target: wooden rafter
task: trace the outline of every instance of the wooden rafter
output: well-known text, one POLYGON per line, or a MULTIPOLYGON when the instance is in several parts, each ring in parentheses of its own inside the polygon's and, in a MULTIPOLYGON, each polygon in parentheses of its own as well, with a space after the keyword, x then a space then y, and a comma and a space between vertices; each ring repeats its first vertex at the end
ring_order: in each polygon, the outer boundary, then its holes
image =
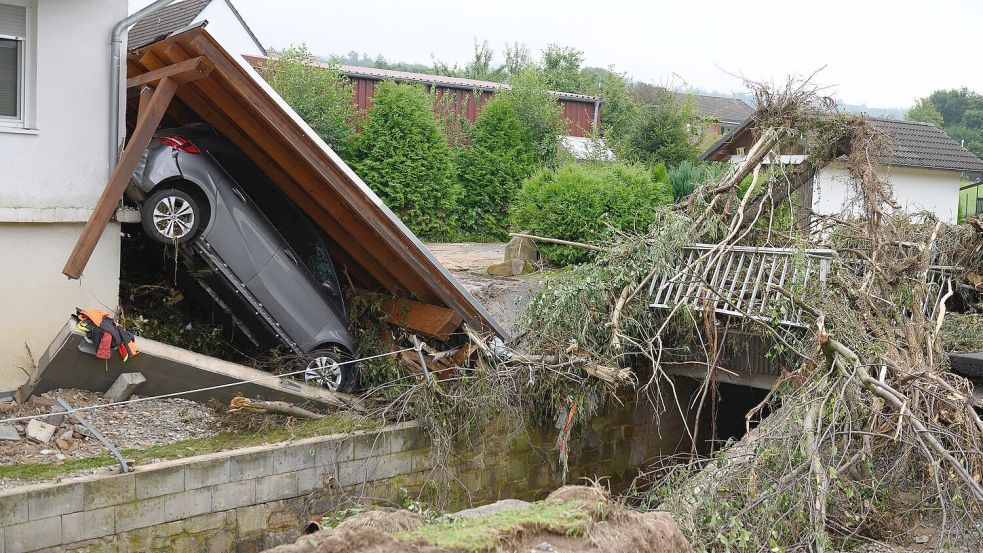
POLYGON ((63 274, 73 279, 79 279, 118 204, 121 200, 132 173, 148 145, 177 89, 178 82, 168 77, 161 78, 151 97, 145 103, 146 109, 139 113, 136 127, 109 179, 63 269, 63 274))
POLYGON ((127 79, 127 89, 143 85, 156 83, 165 78, 169 78, 179 83, 184 83, 207 77, 214 67, 213 62, 202 56, 194 58, 170 65, 127 79))

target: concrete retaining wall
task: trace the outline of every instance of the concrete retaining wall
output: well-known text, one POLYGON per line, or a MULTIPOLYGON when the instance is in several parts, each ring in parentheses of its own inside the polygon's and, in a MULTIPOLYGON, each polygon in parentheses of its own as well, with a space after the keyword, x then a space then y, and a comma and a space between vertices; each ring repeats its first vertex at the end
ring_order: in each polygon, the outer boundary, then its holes
MULTIPOLYGON (((416 423, 403 423, 372 431, 314 438, 295 442, 260 446, 144 466, 129 474, 91 476, 0 492, 0 553, 18 553, 49 548, 53 551, 106 552, 189 551, 257 551, 297 538, 307 520, 349 501, 403 501, 406 497, 441 500, 446 508, 461 508, 509 497, 537 500, 562 483, 555 446, 555 429, 509 432, 492 422, 480 442, 457 448, 447 473, 434 473, 429 443, 416 423)), ((582 477, 611 477, 614 487, 624 486, 634 476, 636 467, 652 457, 688 446, 682 438, 682 419, 677 415, 666 415, 657 428, 647 402, 610 407, 571 440, 569 482, 582 477)))

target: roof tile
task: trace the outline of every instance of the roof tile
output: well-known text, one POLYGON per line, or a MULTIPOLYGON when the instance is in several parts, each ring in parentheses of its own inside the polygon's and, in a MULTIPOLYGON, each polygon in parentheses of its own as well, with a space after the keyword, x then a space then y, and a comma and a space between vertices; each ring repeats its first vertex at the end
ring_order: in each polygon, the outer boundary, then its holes
POLYGON ((163 7, 146 16, 135 24, 129 31, 127 45, 128 50, 133 50, 154 42, 190 25, 195 18, 210 4, 212 0, 182 0, 163 7))

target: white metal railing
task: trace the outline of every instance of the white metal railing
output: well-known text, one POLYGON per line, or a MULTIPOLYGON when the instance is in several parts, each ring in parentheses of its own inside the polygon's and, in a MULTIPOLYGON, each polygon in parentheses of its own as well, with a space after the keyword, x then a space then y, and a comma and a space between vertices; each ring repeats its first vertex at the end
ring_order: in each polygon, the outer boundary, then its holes
POLYGON ((796 250, 779 248, 732 246, 720 254, 708 255, 715 245, 695 244, 683 248, 682 264, 668 275, 654 279, 649 290, 653 308, 671 308, 682 303, 695 310, 713 309, 717 313, 768 320, 776 319, 785 325, 804 327, 803 310, 776 289, 774 285, 784 288, 794 282, 800 282, 803 287, 816 282, 825 283, 833 255, 833 250, 819 249, 805 250, 801 260, 794 260, 796 250))
MULTIPOLYGON (((834 253, 831 249, 813 249, 799 250, 784 248, 732 246, 723 252, 710 254, 716 245, 694 244, 683 248, 682 263, 667 275, 653 279, 649 291, 653 309, 669 309, 681 304, 698 311, 712 308, 716 313, 777 322, 782 325, 805 328, 811 324, 804 316, 804 311, 778 289, 789 291, 808 289, 827 282, 834 253)), ((952 267, 932 266, 927 279, 931 287, 922 308, 928 318, 936 317, 939 302, 952 284, 952 267)), ((852 263, 858 272, 864 270, 863 263, 852 263)))

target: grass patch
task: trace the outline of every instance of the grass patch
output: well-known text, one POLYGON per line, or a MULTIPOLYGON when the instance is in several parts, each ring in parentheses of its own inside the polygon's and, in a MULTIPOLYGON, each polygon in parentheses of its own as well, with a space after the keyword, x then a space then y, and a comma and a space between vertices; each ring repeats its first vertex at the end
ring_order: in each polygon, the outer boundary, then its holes
POLYGON ((394 537, 407 540, 421 540, 440 547, 473 552, 495 550, 503 537, 522 529, 531 530, 543 529, 557 534, 580 537, 586 534, 592 519, 588 505, 580 501, 551 501, 533 504, 522 508, 504 510, 481 517, 451 520, 442 520, 422 527, 413 531, 397 533, 394 537))
MULTIPOLYGON (((124 458, 135 460, 136 466, 157 461, 189 457, 238 448, 347 432, 370 429, 377 426, 369 421, 357 421, 342 415, 330 415, 323 419, 307 421, 292 427, 280 426, 256 430, 236 431, 226 431, 209 438, 179 441, 172 444, 161 444, 142 449, 121 449, 124 458)), ((118 461, 106 452, 92 457, 68 460, 59 465, 48 463, 9 465, 0 467, 0 478, 19 480, 45 480, 80 471, 116 465, 118 461)))

